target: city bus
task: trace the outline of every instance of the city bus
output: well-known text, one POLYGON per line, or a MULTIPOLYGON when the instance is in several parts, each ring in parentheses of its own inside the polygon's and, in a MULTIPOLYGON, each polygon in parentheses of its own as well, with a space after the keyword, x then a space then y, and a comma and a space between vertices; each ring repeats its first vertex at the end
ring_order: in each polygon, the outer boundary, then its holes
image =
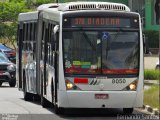
POLYGON ((36 11, 19 14, 18 22, 17 45, 17 68, 16 75, 18 82, 18 87, 24 94, 24 100, 29 101, 35 99, 40 99, 42 107, 49 107, 52 103, 55 113, 61 113, 64 109, 71 108, 99 108, 103 109, 108 108, 119 108, 123 109, 123 112, 130 115, 135 107, 142 107, 143 103, 143 70, 144 72, 143 63, 143 44, 141 22, 140 14, 131 11, 126 5, 118 3, 102 2, 70 2, 68 3, 61 3, 45 4, 38 7, 36 11))

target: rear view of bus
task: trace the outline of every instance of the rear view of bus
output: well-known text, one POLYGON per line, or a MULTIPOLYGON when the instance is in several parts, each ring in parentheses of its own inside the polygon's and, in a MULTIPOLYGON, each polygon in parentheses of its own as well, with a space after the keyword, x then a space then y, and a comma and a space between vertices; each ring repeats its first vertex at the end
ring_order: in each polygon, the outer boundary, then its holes
POLYGON ((59 8, 59 10, 63 11, 62 16, 62 24, 60 27, 60 34, 62 34, 62 46, 60 44, 60 50, 62 48, 63 53, 60 57, 59 73, 62 69, 61 75, 64 73, 64 76, 60 75, 59 78, 58 106, 64 108, 123 108, 125 113, 132 113, 134 107, 141 107, 143 104, 143 46, 141 28, 141 20, 139 14, 131 12, 128 7, 122 4, 105 3, 101 2, 96 3, 88 3, 78 3, 66 4, 59 8), (66 91, 63 87, 63 81, 65 81, 66 91))

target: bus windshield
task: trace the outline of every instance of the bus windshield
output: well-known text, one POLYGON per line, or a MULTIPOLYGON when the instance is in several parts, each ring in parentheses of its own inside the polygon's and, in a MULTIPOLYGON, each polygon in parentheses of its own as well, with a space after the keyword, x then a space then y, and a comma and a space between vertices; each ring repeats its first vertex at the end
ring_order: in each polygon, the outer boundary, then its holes
POLYGON ((63 37, 64 61, 65 65, 64 66, 65 73, 76 74, 137 74, 138 72, 139 58, 139 36, 138 32, 132 31, 133 32, 123 31, 100 31, 96 30, 98 31, 74 31, 66 32, 68 31, 63 32, 63 37))

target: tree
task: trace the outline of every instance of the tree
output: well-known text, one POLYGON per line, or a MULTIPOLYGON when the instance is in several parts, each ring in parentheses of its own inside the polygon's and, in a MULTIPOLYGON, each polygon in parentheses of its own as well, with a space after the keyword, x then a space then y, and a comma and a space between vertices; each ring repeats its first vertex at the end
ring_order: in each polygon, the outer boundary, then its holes
POLYGON ((16 39, 17 27, 17 21, 19 13, 28 11, 30 10, 26 9, 26 5, 24 4, 26 4, 24 0, 10 0, 7 2, 0 2, 0 39, 4 39, 5 40, 4 43, 11 43, 15 49, 15 44, 14 44, 16 39))
POLYGON ((40 5, 49 3, 53 3, 57 1, 55 0, 25 0, 27 8, 30 9, 34 9, 40 5))
MULTIPOLYGON (((2 42, 5 43, 11 43, 14 48, 15 48, 15 44, 14 44, 16 39, 17 29, 18 23, 17 22, 19 13, 31 11, 35 10, 35 8, 42 4, 53 3, 57 1, 55 0, 5 0, 5 2, 0 2, 0 39, 6 40, 2 42)), ((64 1, 71 1, 69 0, 58 0, 59 2, 64 1)))

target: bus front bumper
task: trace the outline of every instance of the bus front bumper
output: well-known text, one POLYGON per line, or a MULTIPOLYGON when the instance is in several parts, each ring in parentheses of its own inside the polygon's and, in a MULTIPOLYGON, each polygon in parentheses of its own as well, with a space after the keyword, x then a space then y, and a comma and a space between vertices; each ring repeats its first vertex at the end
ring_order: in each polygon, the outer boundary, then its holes
POLYGON ((136 91, 59 91, 58 104, 59 107, 68 108, 127 108, 142 107, 143 103, 143 91, 137 93, 136 91), (97 99, 95 98, 95 94, 107 94, 108 96, 108 98, 106 99, 97 99))

